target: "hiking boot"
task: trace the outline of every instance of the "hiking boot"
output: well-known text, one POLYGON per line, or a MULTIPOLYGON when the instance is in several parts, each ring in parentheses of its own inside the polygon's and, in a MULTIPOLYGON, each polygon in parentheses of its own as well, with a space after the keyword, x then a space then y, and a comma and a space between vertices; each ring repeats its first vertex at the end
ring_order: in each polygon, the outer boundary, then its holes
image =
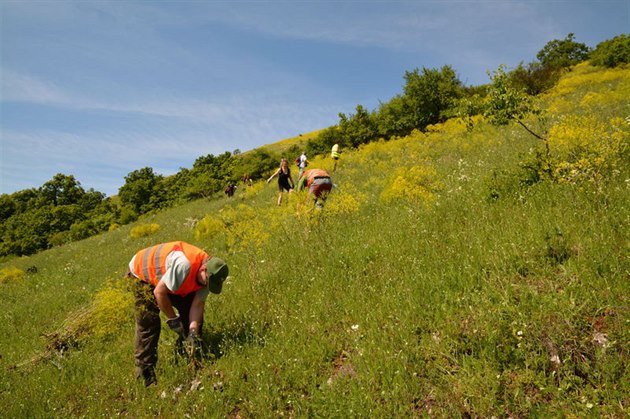
POLYGON ((135 379, 143 378, 145 387, 149 387, 149 386, 157 384, 157 379, 154 368, 147 368, 143 369, 137 366, 134 372, 135 379))

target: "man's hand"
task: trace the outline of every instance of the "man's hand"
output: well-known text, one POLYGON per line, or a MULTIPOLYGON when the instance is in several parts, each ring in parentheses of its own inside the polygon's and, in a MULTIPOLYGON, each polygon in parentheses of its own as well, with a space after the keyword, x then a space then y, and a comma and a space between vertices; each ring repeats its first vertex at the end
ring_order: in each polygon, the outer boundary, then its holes
POLYGON ((196 330, 191 330, 191 331, 185 342, 185 347, 188 354, 193 365, 196 367, 200 366, 200 362, 202 350, 202 342, 196 330))
POLYGON ((185 335, 184 328, 179 316, 175 317, 167 320, 166 322, 170 329, 178 334, 183 338, 187 337, 185 335))

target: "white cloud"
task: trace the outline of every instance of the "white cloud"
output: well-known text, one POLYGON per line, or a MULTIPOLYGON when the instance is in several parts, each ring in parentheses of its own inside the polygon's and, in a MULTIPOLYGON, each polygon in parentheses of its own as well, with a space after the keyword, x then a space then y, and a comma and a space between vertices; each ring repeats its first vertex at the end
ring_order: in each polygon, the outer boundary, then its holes
POLYGON ((0 79, 1 83, 0 88, 2 93, 1 98, 4 102, 10 101, 23 102, 27 102, 43 104, 55 104, 59 105, 66 104, 71 104, 73 101, 64 90, 50 82, 24 74, 19 74, 5 68, 2 68, 0 79))

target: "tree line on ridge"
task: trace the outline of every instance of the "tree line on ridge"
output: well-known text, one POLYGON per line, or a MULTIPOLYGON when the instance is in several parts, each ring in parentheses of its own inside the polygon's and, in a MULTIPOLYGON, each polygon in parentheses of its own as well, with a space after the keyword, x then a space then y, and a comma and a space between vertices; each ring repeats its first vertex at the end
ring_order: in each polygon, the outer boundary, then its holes
MULTIPOLYGON (((103 193, 90 189, 86 191, 74 176, 59 173, 40 187, 0 195, 0 258, 29 255, 54 246, 86 238, 134 221, 142 215, 204 197, 210 197, 223 189, 227 183, 236 182, 245 174, 254 181, 263 178, 276 167, 281 155, 259 148, 243 154, 236 150, 215 156, 211 154, 197 158, 191 169, 183 168, 174 175, 166 177, 156 173, 149 167, 132 171, 125 178, 125 182, 116 197, 106 197, 103 193)), ((311 156, 328 153, 334 143, 347 150, 374 141, 404 136, 454 117, 470 117, 488 112, 488 98, 494 85, 464 86, 451 66, 446 65, 439 69, 418 68, 405 72, 403 91, 386 102, 380 103, 377 109, 370 111, 358 104, 354 114, 339 113, 339 123, 324 129, 306 143, 306 153, 311 156)), ((571 32, 565 39, 549 41, 537 55, 537 60, 526 64, 521 63, 514 69, 504 74, 499 81, 525 97, 532 97, 545 92, 555 85, 563 73, 578 63, 589 60, 591 65, 611 68, 630 63, 630 35, 624 34, 602 42, 593 49, 575 40, 571 32)), ((300 154, 296 144, 286 151, 289 155, 300 154)), ((509 120, 497 120, 505 124, 509 120)))

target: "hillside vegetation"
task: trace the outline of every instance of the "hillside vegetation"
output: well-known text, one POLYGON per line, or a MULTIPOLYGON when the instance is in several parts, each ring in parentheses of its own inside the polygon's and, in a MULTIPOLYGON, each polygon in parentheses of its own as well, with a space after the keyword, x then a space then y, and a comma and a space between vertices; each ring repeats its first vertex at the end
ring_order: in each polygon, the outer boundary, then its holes
MULTIPOLYGON (((523 116, 522 122, 534 132, 545 133, 543 141, 515 123, 496 127, 483 117, 455 118, 388 141, 371 142, 343 154, 333 178, 336 186, 323 210, 316 210, 304 194, 292 194, 281 207, 275 205, 276 186, 258 182, 238 189, 233 199, 202 199, 146 216, 110 232, 0 264, 0 289, 5 299, 0 330, 0 408, 3 417, 378 417, 625 417, 630 409, 630 128, 630 69, 599 69, 582 62, 535 102, 542 117, 523 116), (159 385, 146 388, 132 377, 133 304, 124 276, 129 258, 139 249, 171 239, 189 241, 228 261, 231 275, 221 294, 208 297, 203 336, 207 349, 198 369, 174 354, 175 335, 165 327, 160 341, 159 385)), ((332 168, 332 160, 324 157, 312 160, 310 167, 332 168)))
POLYGON ((550 40, 536 56, 537 60, 508 71, 502 65, 491 75, 492 83, 488 85, 465 86, 450 65, 438 69, 420 68, 405 72, 403 91, 371 111, 358 104, 354 114, 339 113, 339 122, 326 128, 259 147, 243 153, 239 149, 216 156, 209 154, 198 157, 191 168, 182 168, 173 176, 164 176, 147 167, 131 171, 113 198, 92 189, 85 190, 74 176, 58 173, 40 187, 27 189, 10 194, 0 194, 0 262, 16 256, 27 256, 52 247, 91 237, 137 220, 141 216, 214 195, 241 181, 265 179, 277 166, 281 157, 292 159, 306 150, 308 157, 328 155, 334 143, 347 151, 375 141, 404 137, 416 131, 426 132, 431 125, 443 123, 454 117, 463 117, 470 129, 476 116, 485 114, 488 122, 496 124, 516 123, 541 140, 546 140, 544 130, 536 132, 523 121, 529 115, 541 114, 531 99, 546 92, 557 84, 560 77, 575 65, 589 61, 593 65, 607 69, 630 65, 630 35, 622 34, 598 44, 594 49, 576 41, 570 32, 564 40, 550 40))

